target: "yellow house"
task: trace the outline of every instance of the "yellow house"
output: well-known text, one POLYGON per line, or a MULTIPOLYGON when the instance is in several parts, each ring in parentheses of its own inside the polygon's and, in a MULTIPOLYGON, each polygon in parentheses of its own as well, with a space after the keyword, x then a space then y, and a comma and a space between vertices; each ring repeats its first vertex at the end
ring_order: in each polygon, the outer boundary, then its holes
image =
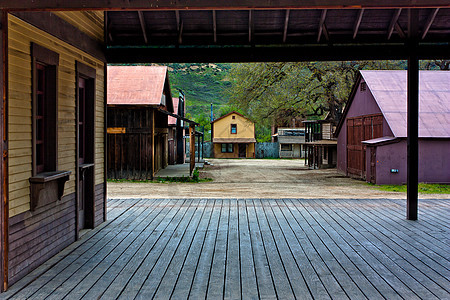
POLYGON ((215 158, 255 158, 255 145, 256 141, 255 134, 255 127, 254 123, 240 113, 234 111, 217 119, 211 123, 213 150, 213 154, 215 158))

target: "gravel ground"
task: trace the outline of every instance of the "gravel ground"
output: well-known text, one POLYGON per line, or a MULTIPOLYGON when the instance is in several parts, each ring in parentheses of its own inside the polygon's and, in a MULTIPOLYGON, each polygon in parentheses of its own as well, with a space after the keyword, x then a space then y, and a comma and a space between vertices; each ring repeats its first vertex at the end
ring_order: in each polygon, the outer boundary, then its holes
MULTIPOLYGON (((369 186, 363 181, 348 178, 340 174, 334 169, 310 170, 305 167, 303 160, 275 159, 207 159, 212 165, 205 167, 200 173, 201 178, 212 178, 213 182, 189 183, 108 183, 108 198, 336 198, 385 198, 406 199, 406 193, 389 192, 381 191, 374 187, 369 186)), ((419 198, 434 199, 445 199, 450 198, 450 194, 422 194, 419 198)))

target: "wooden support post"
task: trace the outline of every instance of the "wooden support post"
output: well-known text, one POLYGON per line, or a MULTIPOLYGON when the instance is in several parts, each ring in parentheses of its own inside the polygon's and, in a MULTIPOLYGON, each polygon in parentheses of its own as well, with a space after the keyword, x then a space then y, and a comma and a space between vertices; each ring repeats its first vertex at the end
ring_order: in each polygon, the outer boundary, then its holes
POLYGON ((190 176, 192 176, 192 173, 195 167, 195 125, 191 123, 189 126, 189 130, 190 142, 189 147, 190 145, 190 176))
POLYGON ((151 168, 152 172, 151 179, 153 179, 155 174, 155 119, 156 115, 155 113, 155 109, 152 109, 152 113, 151 118, 152 118, 151 123, 151 150, 151 168))
POLYGON ((0 187, 0 242, 0 277, 1 281, 0 292, 8 290, 8 263, 9 235, 8 222, 9 218, 8 193, 8 137, 7 133, 8 115, 8 97, 7 93, 8 89, 7 51, 8 47, 7 40, 7 12, 2 10, 0 17, 0 44, 0 62, 1 66, 0 71, 0 81, 1 85, 0 90, 1 107, 0 112, 0 152, 2 155, 0 170, 0 176, 1 180, 0 187))
POLYGON ((197 140, 197 145, 198 153, 197 157, 198 155, 198 162, 200 163, 201 145, 200 142, 200 135, 197 140))
POLYGON ((408 31, 409 37, 409 45, 410 51, 408 59, 407 88, 407 220, 417 220, 418 216, 418 151, 418 135, 419 113, 419 60, 416 51, 416 46, 418 27, 418 11, 415 9, 409 9, 409 25, 408 31))

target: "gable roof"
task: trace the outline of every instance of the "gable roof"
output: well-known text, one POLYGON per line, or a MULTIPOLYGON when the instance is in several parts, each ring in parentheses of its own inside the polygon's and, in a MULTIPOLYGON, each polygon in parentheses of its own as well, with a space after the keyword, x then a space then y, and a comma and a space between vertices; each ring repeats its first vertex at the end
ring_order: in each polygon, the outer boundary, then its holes
MULTIPOLYGON (((107 73, 107 103, 117 105, 165 105, 161 102, 165 84, 169 85, 167 66, 108 66, 107 73)), ((170 87, 168 87, 169 95, 166 94, 166 98, 167 106, 171 108, 171 102, 170 87)))
POLYGON ((213 123, 220 120, 225 118, 233 114, 236 114, 246 119, 252 123, 255 123, 253 122, 248 118, 241 114, 235 111, 233 111, 229 113, 217 119, 216 119, 210 123, 213 123))
MULTIPOLYGON (((340 123, 336 131, 339 132, 354 98, 355 92, 362 78, 363 78, 367 85, 395 137, 407 137, 407 71, 365 71, 360 71, 361 75, 356 82, 340 123)), ((450 71, 419 71, 419 137, 447 138, 450 137, 450 71)))

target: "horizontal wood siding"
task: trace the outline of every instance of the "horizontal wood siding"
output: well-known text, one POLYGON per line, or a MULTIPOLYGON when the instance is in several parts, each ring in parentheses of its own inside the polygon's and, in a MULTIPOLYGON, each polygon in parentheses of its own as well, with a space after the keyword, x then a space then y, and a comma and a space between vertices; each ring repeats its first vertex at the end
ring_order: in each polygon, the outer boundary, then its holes
MULTIPOLYGON (((118 127, 125 128, 125 133, 117 134, 113 133, 109 133, 107 142, 108 146, 108 178, 115 179, 151 179, 153 174, 152 161, 152 128, 153 124, 152 117, 153 113, 151 108, 135 108, 131 109, 116 107, 108 107, 108 128, 117 128, 118 127)), ((161 143, 159 142, 160 136, 155 134, 154 138, 156 146, 154 150, 155 156, 155 172, 160 164, 161 160, 157 158, 161 156, 161 143)))
POLYGON ((95 208, 94 223, 94 228, 103 222, 104 222, 104 199, 105 201, 104 194, 104 186, 106 186, 102 183, 95 186, 95 205, 94 203, 95 208))
POLYGON ((9 54, 9 99, 8 104, 9 114, 8 119, 9 141, 9 213, 10 217, 23 213, 30 209, 30 196, 29 179, 32 173, 32 128, 31 123, 32 105, 31 82, 31 63, 30 44, 34 42, 55 52, 59 53, 58 86, 58 169, 72 171, 70 179, 66 184, 64 194, 67 195, 75 192, 75 148, 76 144, 75 125, 75 83, 76 79, 75 68, 75 62, 79 61, 91 67, 96 69, 96 80, 95 145, 96 149, 95 158, 95 180, 96 184, 104 182, 104 146, 104 64, 100 61, 72 46, 59 40, 53 36, 42 31, 9 14, 9 54))
POLYGON ((104 24, 104 15, 103 11, 62 11, 58 12, 54 12, 54 14, 72 25, 76 27, 83 32, 95 39, 102 42, 104 41, 104 34, 103 30, 104 24))
POLYGON ((22 213, 13 217, 9 221, 9 283, 13 284, 44 262, 70 244, 75 241, 75 193, 62 197, 62 200, 37 209, 34 213, 28 212, 22 213))

